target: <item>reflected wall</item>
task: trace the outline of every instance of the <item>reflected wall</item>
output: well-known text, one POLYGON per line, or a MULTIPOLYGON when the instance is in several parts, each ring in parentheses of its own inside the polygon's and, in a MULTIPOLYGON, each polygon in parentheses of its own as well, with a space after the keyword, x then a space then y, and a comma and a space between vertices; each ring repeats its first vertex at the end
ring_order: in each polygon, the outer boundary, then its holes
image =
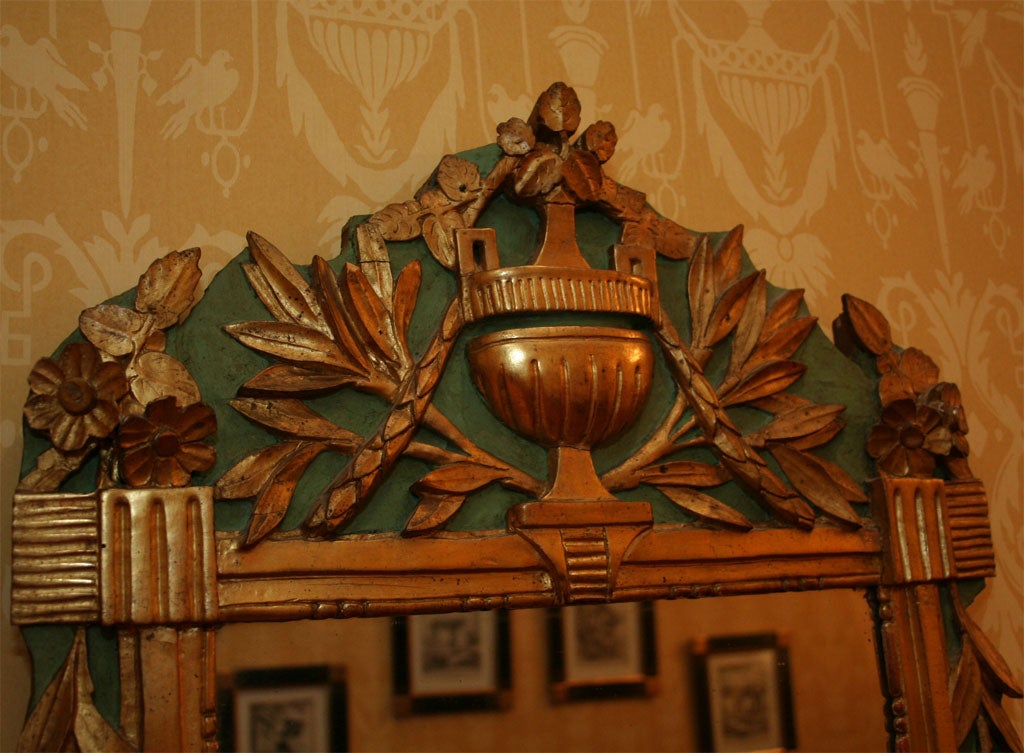
POLYGON ((226 626, 218 632, 218 674, 226 675, 247 669, 324 663, 344 666, 348 684, 348 732, 350 750, 538 751, 542 750, 671 751, 699 750, 698 703, 692 675, 691 642, 697 638, 775 631, 788 645, 798 751, 876 751, 885 749, 883 702, 876 667, 870 613, 863 592, 846 590, 656 602, 654 616, 657 662, 656 685, 651 695, 558 702, 552 699, 548 669, 549 630, 547 610, 515 610, 510 613, 511 686, 506 708, 500 710, 415 714, 397 713, 392 684, 391 619, 383 618, 226 626))

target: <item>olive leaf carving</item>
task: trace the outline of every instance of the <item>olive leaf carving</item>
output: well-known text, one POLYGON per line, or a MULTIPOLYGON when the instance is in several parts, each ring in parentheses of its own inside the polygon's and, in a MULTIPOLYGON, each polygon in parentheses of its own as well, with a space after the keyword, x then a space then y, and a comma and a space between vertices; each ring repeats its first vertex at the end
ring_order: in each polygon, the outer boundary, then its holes
MULTIPOLYGON (((411 351, 408 333, 423 277, 420 263, 409 262, 393 283, 389 263, 370 247, 382 240, 381 225, 360 233, 360 265, 346 264, 337 275, 322 257, 314 257, 309 283, 270 242, 250 234, 254 261, 247 270, 248 278, 274 320, 239 322, 224 327, 238 342, 276 361, 245 382, 231 405, 244 416, 282 436, 282 442, 247 454, 222 476, 216 487, 219 499, 256 497, 256 503, 243 544, 249 547, 274 532, 284 518, 299 480, 314 458, 324 451, 352 456, 344 471, 324 492, 304 525, 309 533, 326 534, 345 524, 358 512, 395 461, 407 452, 448 464, 427 475, 414 490, 422 494, 421 506, 410 522, 409 533, 424 533, 438 529, 458 510, 467 495, 494 481, 516 489, 539 490, 537 480, 507 465, 475 445, 431 404, 432 394, 463 323, 461 307, 453 300, 427 350, 416 359, 411 351), (304 398, 347 387, 383 398, 391 407, 374 434, 362 437, 308 408, 304 398), (456 445, 461 454, 412 443, 412 437, 421 422, 456 445), (455 481, 468 472, 467 481, 455 481)), ((476 183, 453 162, 443 180, 458 179, 459 183, 431 189, 435 201, 447 200, 448 194, 473 196, 480 191, 478 173, 476 183)), ((401 214, 397 204, 383 219, 401 214)))
POLYGON ((827 442, 843 429, 842 405, 820 405, 787 392, 805 373, 807 366, 794 358, 816 324, 816 318, 800 315, 803 291, 787 291, 770 300, 764 272, 742 273, 742 227, 736 227, 714 244, 704 235, 692 255, 687 280, 691 335, 688 349, 668 325, 663 325, 659 336, 680 390, 673 408, 636 455, 601 477, 611 490, 624 489, 644 483, 657 488, 672 502, 704 522, 737 530, 748 530, 752 524, 741 514, 698 489, 734 480, 753 494, 766 511, 785 521, 807 527, 813 523, 815 509, 846 526, 860 526, 860 519, 851 504, 867 502, 862 489, 843 469, 809 452, 827 442), (734 425, 726 410, 742 406, 762 410, 771 417, 764 425, 743 435, 734 425), (701 371, 714 352, 729 347, 726 372, 717 385, 710 384, 701 371), (700 446, 716 453, 718 463, 677 460, 677 454, 700 446), (775 460, 786 478, 779 477, 757 453, 764 448, 775 460))
POLYGON ((442 466, 428 473, 413 485, 412 490, 421 500, 404 530, 404 535, 418 535, 431 532, 440 528, 461 508, 468 495, 507 477, 505 469, 466 460, 442 466))
MULTIPOLYGON (((980 728, 990 725, 996 729, 1010 750, 1020 752, 1024 747, 1021 738, 1008 714, 1001 704, 1001 695, 1017 698, 1024 697, 1024 689, 1014 676, 1009 666, 991 641, 969 615, 954 584, 949 590, 956 620, 961 632, 961 653, 950 679, 950 699, 952 703, 957 743, 961 744, 976 725, 980 728)), ((991 743, 982 749, 993 749, 991 743)))

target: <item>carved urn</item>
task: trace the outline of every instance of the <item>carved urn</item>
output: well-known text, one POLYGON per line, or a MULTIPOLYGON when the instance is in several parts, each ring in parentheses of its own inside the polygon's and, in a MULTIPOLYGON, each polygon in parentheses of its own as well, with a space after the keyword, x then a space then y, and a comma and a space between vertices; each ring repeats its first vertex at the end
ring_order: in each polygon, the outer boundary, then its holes
POLYGON ((564 326, 504 330, 476 338, 467 347, 474 381, 494 412, 506 425, 551 451, 549 487, 541 499, 555 501, 613 499, 598 479, 589 453, 593 447, 620 435, 638 416, 650 392, 654 362, 651 342, 643 333, 614 327, 564 326))

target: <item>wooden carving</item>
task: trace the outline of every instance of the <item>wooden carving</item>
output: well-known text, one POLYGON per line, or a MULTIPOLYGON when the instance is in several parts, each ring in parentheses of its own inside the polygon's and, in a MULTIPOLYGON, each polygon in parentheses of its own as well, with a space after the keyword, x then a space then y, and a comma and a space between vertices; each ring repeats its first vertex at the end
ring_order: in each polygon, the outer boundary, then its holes
POLYGON ((1021 747, 1000 700, 1022 689, 967 611, 958 584, 995 573, 985 489, 970 471, 966 416, 956 386, 940 381, 936 364, 917 349, 898 349, 878 309, 850 296, 835 329, 836 344, 856 361, 875 360, 872 382, 818 334, 799 291, 778 291, 744 258, 741 227, 719 234, 697 234, 654 212, 640 192, 616 182, 605 169, 617 146, 614 126, 602 120, 583 129, 576 92, 559 82, 543 93, 527 118, 504 121, 487 151, 445 156, 419 192, 345 228, 340 257, 297 269, 270 241, 250 232, 247 257, 221 273, 237 276, 196 305, 199 250, 178 251, 153 263, 131 295, 83 311, 76 337, 32 370, 26 413, 29 462, 14 502, 13 616, 20 625, 72 625, 65 662, 30 715, 22 740, 23 749, 216 749, 214 629, 223 622, 327 618, 846 587, 873 591, 895 750, 1021 747), (92 698, 85 625, 115 628, 120 682, 117 715, 92 698), (835 366, 841 377, 819 381, 814 364, 835 366))

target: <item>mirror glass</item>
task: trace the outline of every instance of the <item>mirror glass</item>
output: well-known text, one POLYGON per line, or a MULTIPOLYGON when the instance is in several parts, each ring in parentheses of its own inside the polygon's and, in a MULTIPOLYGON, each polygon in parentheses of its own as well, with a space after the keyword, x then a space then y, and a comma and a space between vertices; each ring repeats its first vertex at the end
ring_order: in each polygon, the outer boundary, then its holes
MULTIPOLYGON (((472 710, 415 706, 395 693, 395 661, 415 663, 413 657, 394 654, 395 620, 384 618, 227 625, 217 633, 218 675, 226 687, 248 670, 324 665, 343 670, 347 692, 345 733, 349 750, 537 751, 541 750, 678 751, 706 749, 701 719, 713 716, 717 750, 763 750, 786 719, 776 687, 763 679, 775 657, 787 658, 796 749, 810 751, 876 751, 886 749, 883 708, 869 607, 862 591, 840 590, 655 602, 651 607, 656 673, 644 687, 624 683, 602 689, 590 679, 581 693, 558 692, 557 682, 574 660, 563 655, 554 659, 561 669, 552 674, 552 646, 558 638, 553 610, 515 610, 508 613, 509 684, 499 703, 482 703, 472 710), (723 636, 772 636, 784 651, 735 653, 720 650, 723 636), (701 645, 712 649, 706 655, 706 681, 700 680, 701 645)), ((642 625, 601 611, 560 622, 587 644, 578 650, 583 658, 629 662, 628 652, 614 657, 612 632, 626 643, 642 638, 642 625), (603 635, 587 639, 586 629, 603 635)), ((433 635, 453 665, 468 646, 493 647, 449 621, 417 627, 417 635, 433 635)), ((266 749, 286 750, 303 733, 303 712, 290 722, 281 721, 266 749)), ((287 690, 279 688, 265 697, 285 699, 287 690)), ((500 666, 500 660, 490 657, 481 666, 500 666)), ((472 670, 463 678, 454 682, 474 682, 472 670)), ((483 620, 484 631, 496 620, 483 620)))

